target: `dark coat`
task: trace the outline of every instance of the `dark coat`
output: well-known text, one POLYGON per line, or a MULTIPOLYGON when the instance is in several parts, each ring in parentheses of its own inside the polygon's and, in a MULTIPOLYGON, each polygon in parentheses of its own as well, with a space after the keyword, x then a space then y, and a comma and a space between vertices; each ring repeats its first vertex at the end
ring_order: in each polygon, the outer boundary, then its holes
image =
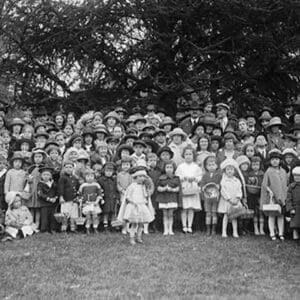
POLYGON ((290 212, 291 210, 295 210, 295 215, 292 217, 290 225, 291 228, 299 229, 300 227, 300 183, 298 182, 294 182, 289 185, 287 196, 286 204, 286 208, 287 212, 290 212))
POLYGON ((65 201, 74 201, 77 196, 78 191, 79 187, 79 182, 77 178, 73 175, 68 175, 65 173, 63 173, 60 178, 58 184, 58 194, 59 196, 63 196, 65 201))
POLYGON ((106 214, 112 213, 116 213, 117 207, 119 200, 119 194, 117 188, 117 182, 115 177, 107 177, 103 175, 99 178, 98 182, 102 188, 104 193, 104 203, 102 207, 103 213, 106 214))
POLYGON ((47 200, 47 198, 52 198, 57 197, 58 194, 57 185, 54 180, 51 187, 50 187, 45 183, 42 181, 40 181, 37 186, 37 192, 41 207, 45 207, 56 206, 57 202, 57 200, 53 203, 47 200))

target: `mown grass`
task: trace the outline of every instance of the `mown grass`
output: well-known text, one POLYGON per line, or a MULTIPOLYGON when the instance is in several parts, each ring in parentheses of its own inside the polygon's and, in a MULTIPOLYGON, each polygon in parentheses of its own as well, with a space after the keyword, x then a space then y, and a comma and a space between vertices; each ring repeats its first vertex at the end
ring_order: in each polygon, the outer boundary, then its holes
POLYGON ((225 240, 218 236, 213 238, 200 233, 186 236, 180 233, 173 236, 165 237, 160 234, 151 234, 145 238, 145 245, 130 246, 127 238, 115 233, 86 236, 82 234, 72 235, 57 234, 53 235, 41 234, 22 240, 0 244, 1 287, 0 292, 0 299, 14 299, 18 298, 35 299, 156 299, 189 299, 216 298, 231 299, 238 298, 251 299, 255 298, 268 299, 300 299, 299 275, 299 244, 292 241, 280 242, 271 242, 265 237, 245 237, 238 239, 229 238, 225 240))

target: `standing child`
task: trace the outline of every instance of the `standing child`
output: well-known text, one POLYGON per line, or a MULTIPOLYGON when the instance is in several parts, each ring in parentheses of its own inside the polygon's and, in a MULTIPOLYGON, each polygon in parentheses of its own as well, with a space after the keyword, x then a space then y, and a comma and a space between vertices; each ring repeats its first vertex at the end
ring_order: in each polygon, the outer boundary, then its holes
POLYGON ((116 177, 114 176, 115 170, 115 164, 111 162, 108 162, 104 165, 103 170, 103 174, 100 178, 98 182, 103 189, 104 191, 104 203, 102 208, 103 212, 103 222, 105 232, 107 230, 109 225, 109 221, 111 221, 113 217, 116 213, 119 196, 118 194, 116 177))
POLYGON ((259 202, 261 191, 261 187, 263 179, 264 173, 261 169, 262 169, 262 160, 260 156, 253 156, 251 160, 250 170, 245 178, 247 191, 247 200, 248 208, 254 210, 254 217, 253 221, 254 225, 254 235, 265 235, 264 228, 264 217, 262 212, 259 208, 259 202))
POLYGON ((5 212, 7 208, 7 204, 5 200, 5 196, 4 189, 5 179, 7 171, 7 161, 5 157, 1 155, 0 156, 0 214, 2 210, 5 210, 5 212))
POLYGON ((196 153, 192 146, 188 145, 183 150, 182 156, 185 161, 179 165, 175 173, 180 179, 182 187, 182 209, 181 216, 183 232, 186 233, 193 233, 192 228, 194 216, 194 211, 201 211, 200 190, 199 184, 202 178, 202 170, 195 162, 196 157, 196 153))
POLYGON ((291 171, 294 182, 290 183, 289 187, 288 188, 287 199, 286 204, 287 212, 289 212, 292 218, 291 220, 290 227, 293 231, 293 237, 294 241, 299 239, 300 221, 300 165, 294 167, 291 171))
POLYGON ((159 177, 157 184, 157 193, 156 200, 158 204, 159 209, 162 209, 163 213, 163 217, 164 235, 174 235, 173 228, 173 214, 175 210, 181 202, 181 187, 180 178, 174 174, 176 167, 175 163, 172 161, 168 161, 170 162, 165 162, 164 170, 164 174, 159 177))
POLYGON ((147 191, 146 187, 144 183, 146 179, 147 175, 146 170, 137 167, 135 171, 132 175, 134 181, 127 189, 125 195, 125 204, 124 213, 119 216, 119 220, 123 222, 125 221, 130 223, 130 244, 133 245, 137 242, 139 243, 143 243, 142 236, 143 228, 145 223, 149 223, 153 221, 154 217, 149 207, 151 204, 150 196, 147 191), (136 234, 137 236, 135 241, 136 234))
MULTIPOLYGON (((279 205, 283 208, 285 204, 287 196, 287 189, 288 179, 286 171, 280 166, 281 161, 282 157, 280 150, 276 149, 272 149, 269 153, 270 166, 265 173, 263 178, 261 194, 260 203, 262 209, 264 204, 271 204, 271 197, 274 203, 279 205)), ((284 240, 284 218, 283 214, 276 217, 272 215, 268 216, 268 222, 270 237, 272 241, 276 240, 275 229, 275 222, 277 217, 277 224, 279 235, 279 240, 284 240)))
POLYGON ((68 220, 70 223, 70 232, 76 232, 76 224, 75 219, 78 218, 78 205, 76 201, 77 199, 77 193, 79 186, 79 182, 77 178, 73 175, 74 167, 74 163, 71 161, 65 161, 64 164, 62 173, 58 183, 58 189, 59 201, 61 205, 61 213, 65 214, 66 216, 62 223, 61 230, 62 232, 66 232, 68 225, 68 220))
MULTIPOLYGON (((221 167, 223 171, 223 175, 220 183, 221 189, 221 197, 219 202, 218 211, 219 213, 223 214, 222 233, 222 238, 227 238, 228 213, 232 205, 233 206, 239 205, 243 195, 242 186, 241 181, 235 176, 235 172, 239 170, 237 162, 231 158, 227 158, 222 162, 221 167)), ((237 217, 232 220, 233 233, 233 237, 237 238, 239 237, 238 232, 238 228, 237 217)))
MULTIPOLYGON (((131 167, 131 163, 132 159, 129 157, 125 158, 122 158, 119 162, 120 166, 120 170, 117 174, 117 188, 120 195, 121 206, 122 208, 122 205, 125 200, 125 194, 128 187, 132 182, 132 177, 129 171, 131 167)), ((122 234, 127 234, 129 228, 129 224, 128 223, 124 223, 122 230, 122 234)))
POLYGON ((218 170, 217 159, 214 155, 210 155, 205 159, 203 164, 205 172, 202 178, 201 183, 201 187, 202 193, 204 200, 204 207, 206 215, 205 221, 206 225, 206 235, 216 235, 217 217, 217 211, 219 200, 219 194, 221 178, 221 172, 218 170))
POLYGON ((43 167, 40 167, 39 171, 41 175, 40 181, 38 183, 37 187, 37 191, 38 199, 40 203, 41 225, 41 232, 46 232, 53 233, 56 228, 56 222, 54 216, 55 211, 57 203, 57 184, 53 181, 53 176, 54 168, 47 166, 43 167))
POLYGON ((81 184, 79 190, 79 194, 82 198, 83 204, 83 208, 82 212, 86 217, 86 223, 85 225, 87 234, 90 234, 90 229, 92 224, 95 233, 99 232, 98 231, 99 221, 99 214, 102 212, 99 205, 101 200, 103 200, 102 189, 100 185, 96 182, 95 178, 95 174, 93 170, 87 169, 85 173, 85 182, 81 184))

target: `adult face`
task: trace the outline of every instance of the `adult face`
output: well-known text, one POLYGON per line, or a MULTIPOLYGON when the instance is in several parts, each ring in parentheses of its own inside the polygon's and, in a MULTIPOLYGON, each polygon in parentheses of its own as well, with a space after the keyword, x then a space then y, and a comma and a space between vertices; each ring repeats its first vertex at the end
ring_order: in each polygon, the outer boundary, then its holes
POLYGON ((226 117, 228 112, 227 109, 226 109, 223 107, 218 107, 216 113, 217 111, 217 116, 218 118, 222 118, 226 117))

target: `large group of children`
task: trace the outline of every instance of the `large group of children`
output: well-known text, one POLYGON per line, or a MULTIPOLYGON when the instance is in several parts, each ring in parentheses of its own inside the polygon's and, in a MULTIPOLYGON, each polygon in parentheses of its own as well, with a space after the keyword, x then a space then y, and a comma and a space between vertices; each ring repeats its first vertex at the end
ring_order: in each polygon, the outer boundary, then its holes
POLYGON ((0 215, 2 242, 35 234, 63 232, 68 233, 83 232, 87 234, 114 231, 130 236, 130 244, 143 243, 142 236, 151 232, 161 232, 165 235, 173 235, 178 229, 187 235, 200 228, 210 237, 219 233, 226 239, 230 230, 235 239, 242 234, 269 235, 272 240, 283 240, 288 236, 295 240, 299 239, 300 219, 300 125, 298 108, 289 115, 276 116, 271 108, 264 106, 259 117, 250 112, 239 118, 235 117, 227 104, 207 101, 201 105, 194 102, 184 114, 178 114, 176 120, 167 115, 165 110, 152 104, 148 104, 146 113, 135 107, 130 115, 122 106, 109 112, 93 111, 85 113, 77 119, 74 113, 56 112, 51 118, 45 111, 34 115, 30 109, 24 110, 21 116, 7 120, 4 111, 0 115, 0 215))

